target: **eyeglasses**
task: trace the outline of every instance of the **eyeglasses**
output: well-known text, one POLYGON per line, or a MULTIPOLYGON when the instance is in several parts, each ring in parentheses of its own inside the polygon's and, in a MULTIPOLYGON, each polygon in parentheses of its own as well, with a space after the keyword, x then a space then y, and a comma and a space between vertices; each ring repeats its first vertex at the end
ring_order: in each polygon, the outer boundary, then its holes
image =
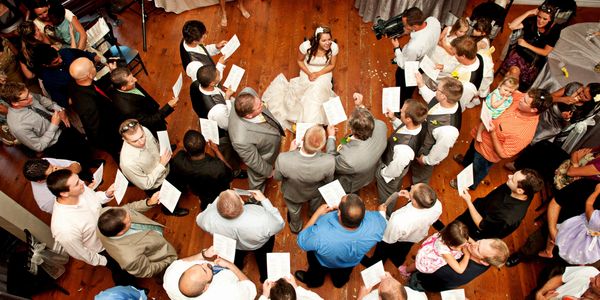
POLYGON ((136 128, 139 123, 138 121, 132 121, 124 125, 120 128, 119 133, 122 134, 132 129, 136 128))

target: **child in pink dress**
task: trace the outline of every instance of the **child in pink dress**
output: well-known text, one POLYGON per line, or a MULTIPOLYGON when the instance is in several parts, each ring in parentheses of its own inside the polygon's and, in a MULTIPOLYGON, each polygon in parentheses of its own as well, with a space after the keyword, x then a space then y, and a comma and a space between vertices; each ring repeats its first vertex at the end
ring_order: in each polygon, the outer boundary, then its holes
POLYGON ((408 278, 411 273, 417 270, 422 273, 433 273, 440 268, 447 264, 457 273, 462 274, 466 268, 470 257, 470 254, 465 246, 469 240, 468 229, 461 221, 454 221, 446 226, 443 230, 432 235, 423 242, 418 252, 414 263, 408 266, 404 265, 399 267, 400 274, 408 278), (459 264, 457 260, 463 257, 459 264))

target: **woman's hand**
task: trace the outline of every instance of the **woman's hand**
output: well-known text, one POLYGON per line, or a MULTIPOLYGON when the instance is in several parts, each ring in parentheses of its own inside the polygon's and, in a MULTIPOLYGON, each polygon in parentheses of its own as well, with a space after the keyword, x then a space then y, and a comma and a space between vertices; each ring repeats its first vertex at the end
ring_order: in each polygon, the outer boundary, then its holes
POLYGON ((308 74, 308 77, 311 82, 316 80, 319 76, 317 73, 314 73, 312 72, 308 74))

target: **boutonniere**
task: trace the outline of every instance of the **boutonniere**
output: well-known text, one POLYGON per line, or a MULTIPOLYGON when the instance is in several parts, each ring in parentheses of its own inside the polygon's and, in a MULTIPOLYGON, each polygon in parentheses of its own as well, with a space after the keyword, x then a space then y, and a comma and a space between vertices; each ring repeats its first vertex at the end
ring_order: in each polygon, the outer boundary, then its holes
POLYGON ((346 136, 342 138, 340 142, 341 144, 345 144, 349 143, 352 139, 352 136, 346 136))
POLYGON ((596 102, 600 102, 600 94, 598 94, 594 97, 594 101, 596 102))
POLYGON ((457 71, 453 71, 452 73, 451 71, 451 77, 453 77, 455 79, 459 79, 459 75, 457 71))
POLYGON ((431 120, 430 123, 435 126, 439 125, 440 124, 438 120, 431 120))
POLYGON ((392 139, 395 143, 396 142, 399 140, 394 136, 393 135, 392 139))

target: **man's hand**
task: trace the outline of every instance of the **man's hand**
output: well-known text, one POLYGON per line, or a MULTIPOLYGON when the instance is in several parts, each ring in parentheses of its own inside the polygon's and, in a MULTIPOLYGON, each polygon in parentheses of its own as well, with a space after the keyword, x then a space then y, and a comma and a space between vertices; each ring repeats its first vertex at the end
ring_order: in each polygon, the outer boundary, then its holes
POLYGON ((396 117, 394 113, 395 112, 390 111, 389 108, 386 108, 385 116, 391 121, 393 122, 396 118, 396 117))
POLYGON ((96 182, 95 178, 94 180, 93 178, 92 182, 90 182, 87 186, 88 188, 93 189, 94 186, 96 182))
POLYGON ((286 276, 283 278, 295 288, 297 288, 298 285, 297 284, 295 280, 294 276, 293 276, 289 275, 291 276, 286 276))
POLYGON ((459 196, 468 204, 472 202, 472 198, 468 190, 461 190, 463 191, 459 191, 459 196))
POLYGON ((264 195, 260 190, 249 190, 250 193, 252 193, 252 197, 259 202, 264 200, 267 199, 264 195))
POLYGON ((420 165, 424 166, 425 164, 424 159, 424 155, 421 155, 417 157, 416 160, 420 165))
POLYGON ((52 125, 53 124, 57 126, 60 124, 61 120, 61 118, 58 112, 54 112, 52 116, 50 121, 52 125))
POLYGON ((424 82, 422 74, 418 72, 416 72, 415 75, 417 85, 419 88, 424 86, 425 85, 424 82))
POLYGON ((549 290, 542 294, 541 292, 536 293, 536 300, 549 300, 559 295, 559 293, 554 290, 549 290))
POLYGON ((404 197, 405 198, 410 199, 410 193, 406 190, 402 190, 398 192, 398 194, 400 197, 404 197))
POLYGON ((158 162, 164 166, 166 166, 169 162, 172 155, 172 153, 171 152, 167 150, 160 156, 160 161, 158 162))
POLYGON ((382 211, 385 212, 387 208, 387 205, 384 203, 380 204, 378 207, 378 211, 382 211))
POLYGON ((326 204, 322 204, 315 212, 315 214, 322 215, 334 210, 338 208, 333 208, 329 206, 326 204))
POLYGON ((115 188, 114 183, 109 186, 109 188, 105 191, 105 195, 107 198, 111 198, 114 197, 115 188))
POLYGON ((295 139, 291 141, 289 151, 295 151, 298 147, 299 142, 295 139))
POLYGON ((209 149, 211 149, 214 153, 218 153, 216 152, 219 151, 218 147, 213 141, 209 140, 206 142, 209 149))
POLYGON ((225 56, 221 56, 218 61, 218 63, 222 64, 226 64, 225 63, 227 59, 225 56))
POLYGON ((175 108, 178 103, 179 99, 178 97, 173 97, 172 99, 168 101, 168 105, 172 107, 170 108, 175 108))
POLYGON ((398 48, 400 47, 400 43, 398 38, 396 37, 390 39, 392 44, 394 48, 398 48))
POLYGON ((215 251, 213 246, 211 245, 210 247, 206 249, 203 253, 203 255, 205 259, 210 259, 216 256, 217 255, 216 251, 215 251))
POLYGON ((148 206, 152 206, 156 205, 160 203, 160 191, 157 191, 148 199, 146 203, 148 206))
POLYGON ((444 66, 443 64, 436 64, 435 67, 435 69, 440 70, 440 71, 443 70, 444 66))
POLYGON ((224 40, 220 41, 220 42, 216 44, 216 48, 220 50, 222 48, 226 45, 228 41, 224 40))
POLYGON ((117 62, 119 58, 120 57, 110 57, 106 65, 107 65, 110 71, 111 71, 115 70, 118 66, 117 67, 117 62))
POLYGON ((270 290, 273 285, 273 282, 269 280, 265 280, 263 284, 263 289, 262 296, 263 296, 268 299, 270 298, 270 290))
POLYGON ((328 136, 332 136, 335 137, 336 135, 337 129, 334 124, 333 126, 332 124, 331 126, 331 124, 327 126, 327 134, 328 136))
POLYGON ((357 92, 355 92, 354 94, 353 92, 353 97, 355 105, 355 106, 360 107, 364 107, 363 102, 363 95, 357 92))
POLYGON ((58 114, 61 120, 66 127, 70 127, 71 125, 65 110, 64 109, 60 111, 58 111, 58 114))
POLYGON ((233 263, 226 260, 220 257, 216 258, 218 259, 215 259, 214 263, 220 266, 225 267, 229 269, 233 269, 233 268, 237 269, 237 268, 233 263))
POLYGON ((225 92, 225 99, 231 99, 232 96, 235 92, 236 91, 229 87, 226 87, 225 92))

